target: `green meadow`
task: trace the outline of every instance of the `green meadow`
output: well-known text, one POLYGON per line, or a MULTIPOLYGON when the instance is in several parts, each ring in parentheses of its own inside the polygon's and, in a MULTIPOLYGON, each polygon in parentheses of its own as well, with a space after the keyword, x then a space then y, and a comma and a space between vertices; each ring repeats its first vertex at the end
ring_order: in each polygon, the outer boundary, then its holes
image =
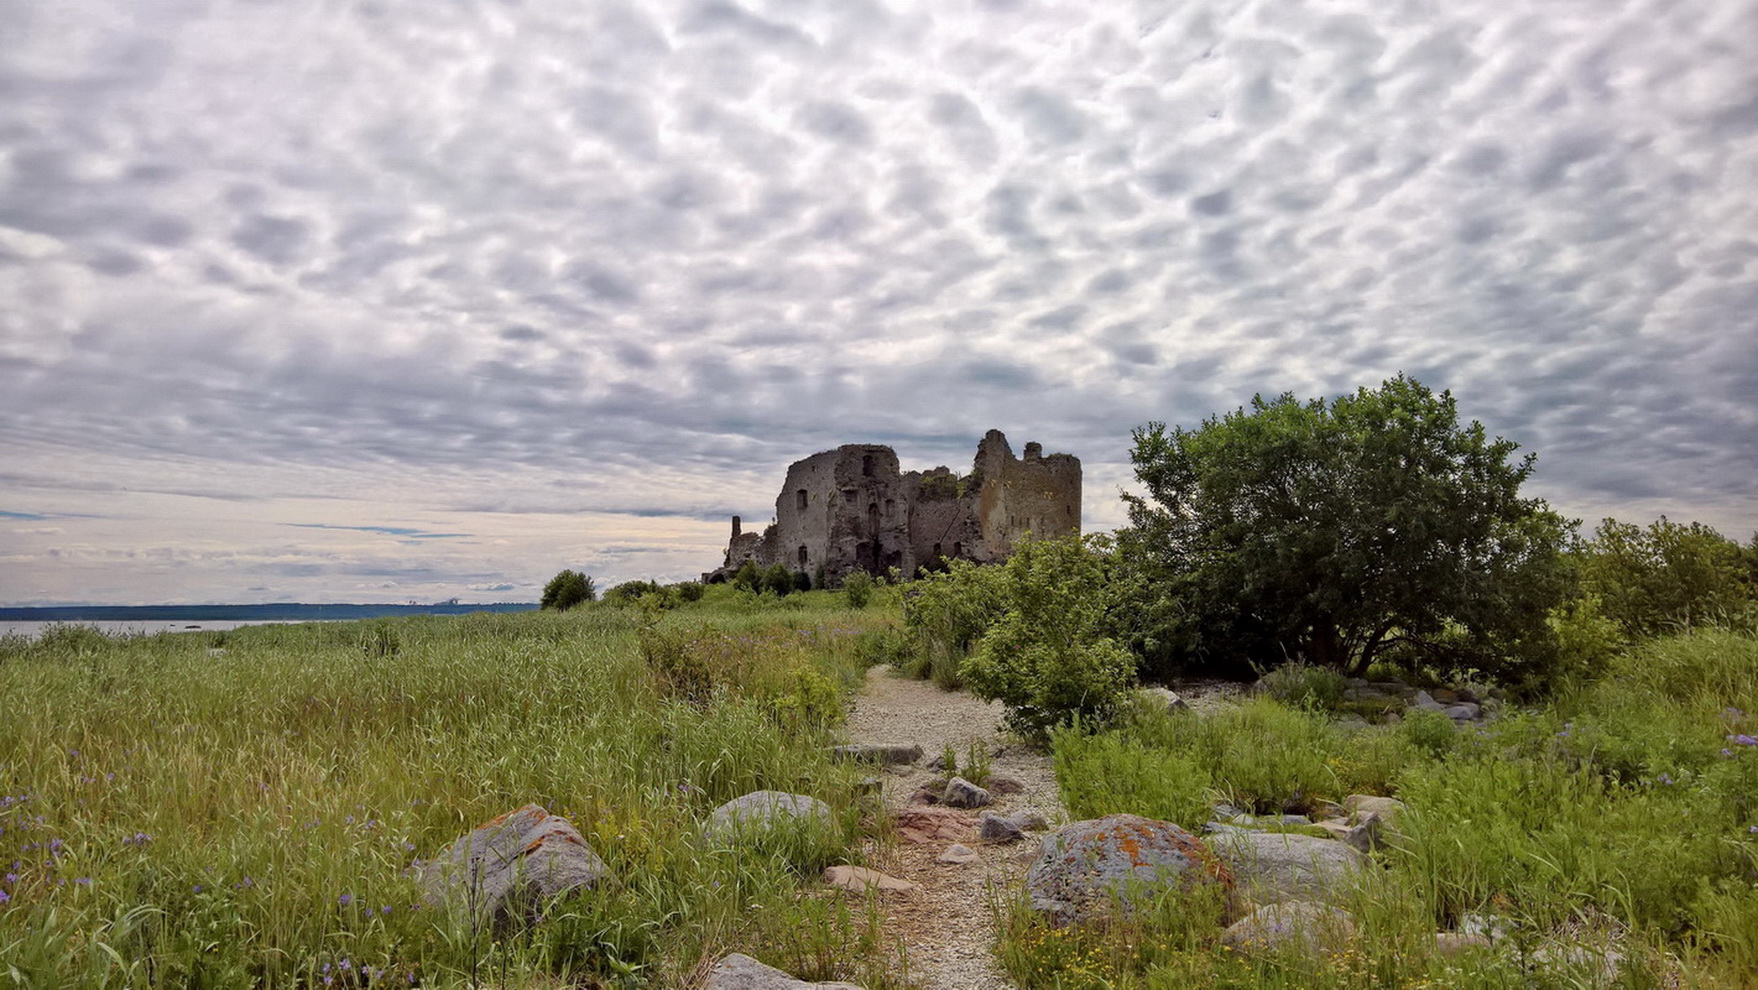
POLYGON ((0 985, 37 987, 664 986, 680 984, 706 957, 737 948, 812 978, 848 977, 884 987, 894 966, 857 908, 814 892, 823 865, 852 859, 876 823, 856 795, 860 774, 827 759, 847 696, 864 673, 856 645, 882 614, 847 611, 828 593, 777 600, 724 593, 673 614, 597 605, 570 611, 260 627, 115 640, 81 627, 56 627, 35 642, 0 641, 0 866, 0 985), (612 879, 590 895, 550 905, 541 925, 501 932, 425 903, 408 869, 486 819, 533 801, 572 820, 609 866, 612 879), (816 795, 838 812, 835 834, 773 848, 706 849, 695 834, 710 810, 733 797, 764 788, 816 795))
MULTIPOLYGON (((718 954, 741 950, 808 980, 845 979, 876 990, 912 986, 903 951, 880 937, 875 907, 825 891, 819 871, 888 841, 883 817, 859 786, 863 771, 829 760, 849 698, 875 662, 931 673, 948 651, 904 615, 945 590, 880 587, 862 610, 837 591, 776 596, 717 586, 696 602, 655 595, 550 612, 280 626, 114 640, 76 626, 0 643, 0 866, 0 986, 41 987, 685 987, 718 954), (425 901, 409 870, 482 821, 531 802, 571 819, 611 868, 598 889, 549 903, 537 924, 499 929, 425 901), (813 794, 837 812, 832 831, 749 848, 714 848, 696 837, 713 807, 759 788, 813 794)), ((1363 882, 1337 894, 1358 919, 1359 937, 1326 954, 1242 957, 1222 947, 1218 903, 1181 895, 1086 928, 1051 928, 1010 892, 996 899, 999 959, 1021 988, 1328 987, 1747 987, 1758 980, 1758 637, 1704 627, 1609 644, 1546 693, 1515 697, 1479 726, 1414 711, 1397 724, 1347 725, 1332 671, 1294 666, 1268 691, 1197 715, 1125 702, 1106 726, 1058 725, 1046 742, 1072 818, 1128 811, 1200 830, 1218 801, 1255 813, 1310 812, 1354 792, 1397 796, 1409 806, 1363 882), (1434 933, 1459 930, 1472 917, 1494 919, 1498 945, 1450 957, 1435 951, 1434 933)))

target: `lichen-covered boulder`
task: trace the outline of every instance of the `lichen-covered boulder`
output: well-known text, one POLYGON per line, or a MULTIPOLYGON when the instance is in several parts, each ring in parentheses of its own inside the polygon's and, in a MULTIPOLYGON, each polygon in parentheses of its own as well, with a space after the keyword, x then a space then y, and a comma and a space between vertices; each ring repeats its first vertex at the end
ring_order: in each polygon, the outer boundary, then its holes
POLYGON ((463 836, 432 860, 416 864, 415 873, 430 903, 468 911, 503 922, 523 914, 530 914, 547 899, 594 886, 607 870, 604 863, 570 822, 533 803, 494 818, 463 836))
POLYGON ((1110 910, 1114 904, 1132 908, 1140 894, 1162 891, 1172 885, 1187 890, 1201 885, 1230 883, 1228 871, 1201 840, 1172 823, 1122 814, 1071 824, 1045 837, 1041 856, 1027 873, 1027 887, 1034 909, 1049 915, 1059 924, 1081 923, 1110 910))
POLYGON ((1223 931, 1222 944, 1244 954, 1295 952, 1310 955, 1341 946, 1355 937, 1356 926, 1352 915, 1336 907, 1301 901, 1289 901, 1262 906, 1223 931))
POLYGON ((720 960, 710 969, 701 985, 703 990, 863 990, 858 985, 844 982, 830 982, 812 983, 796 979, 785 972, 766 965, 751 957, 738 953, 731 953, 720 960))
POLYGON ((1208 843, 1233 874, 1238 895, 1251 903, 1260 905, 1284 901, 1332 901, 1340 898, 1369 861, 1355 848, 1332 839, 1294 833, 1270 833, 1250 831, 1232 831, 1211 836, 1208 843))
POLYGON ((711 843, 730 844, 746 839, 761 837, 780 828, 830 828, 833 820, 832 809, 823 802, 808 796, 769 790, 748 793, 714 809, 702 831, 703 838, 711 843))

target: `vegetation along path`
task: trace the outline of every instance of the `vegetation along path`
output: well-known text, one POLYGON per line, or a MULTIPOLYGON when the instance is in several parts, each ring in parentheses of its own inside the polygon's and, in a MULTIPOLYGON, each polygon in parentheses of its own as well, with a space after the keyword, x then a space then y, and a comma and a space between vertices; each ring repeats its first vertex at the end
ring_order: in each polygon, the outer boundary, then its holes
MULTIPOLYGON (((946 823, 939 832, 905 823, 892 846, 877 852, 875 866, 887 874, 920 885, 918 890, 888 897, 884 914, 887 937, 906 950, 911 984, 924 990, 965 990, 1012 987, 994 959, 996 897, 1010 897, 1040 848, 1032 836, 1011 842, 979 841, 976 824, 980 811, 931 812, 963 821, 946 823), (974 862, 946 863, 940 859, 955 843, 976 853, 974 862)), ((948 692, 927 681, 902 678, 886 667, 872 668, 848 723, 851 742, 917 744, 925 751, 921 762, 892 767, 882 774, 884 806, 893 813, 926 806, 912 803, 919 790, 945 784, 945 771, 927 764, 951 750, 961 774, 972 777, 986 772, 995 803, 986 810, 1010 817, 1034 811, 1052 824, 1065 820, 1049 756, 1003 738, 998 726, 1004 709, 963 692, 948 692)))

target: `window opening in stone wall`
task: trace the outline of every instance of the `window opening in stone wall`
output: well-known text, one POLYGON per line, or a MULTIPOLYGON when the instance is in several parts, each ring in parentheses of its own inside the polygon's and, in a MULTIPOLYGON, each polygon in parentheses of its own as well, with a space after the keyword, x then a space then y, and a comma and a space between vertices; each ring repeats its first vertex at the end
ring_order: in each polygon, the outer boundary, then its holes
POLYGON ((870 477, 874 475, 874 457, 871 455, 863 455, 862 464, 862 472, 863 476, 870 477))
POLYGON ((808 508, 809 497, 807 489, 799 489, 796 494, 797 509, 803 511, 808 508))
POLYGON ((963 552, 961 542, 955 542, 953 545, 953 558, 962 558, 963 552))
POLYGON ((809 556, 808 548, 805 544, 798 547, 798 563, 803 567, 808 564, 809 556))
POLYGON ((871 533, 876 536, 880 527, 880 523, 879 508, 877 503, 870 503, 868 511, 868 526, 871 533))

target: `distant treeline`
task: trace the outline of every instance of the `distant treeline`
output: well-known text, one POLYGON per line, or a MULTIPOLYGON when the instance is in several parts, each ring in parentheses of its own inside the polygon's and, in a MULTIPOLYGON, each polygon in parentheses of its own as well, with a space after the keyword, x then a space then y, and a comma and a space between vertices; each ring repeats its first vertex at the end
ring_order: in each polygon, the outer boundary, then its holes
POLYGON ((319 604, 299 603, 127 606, 0 607, 0 621, 52 622, 113 621, 234 621, 277 620, 294 621, 363 619, 415 615, 452 615, 479 612, 513 612, 537 610, 537 603, 503 603, 473 604, 447 602, 434 604, 319 604))

